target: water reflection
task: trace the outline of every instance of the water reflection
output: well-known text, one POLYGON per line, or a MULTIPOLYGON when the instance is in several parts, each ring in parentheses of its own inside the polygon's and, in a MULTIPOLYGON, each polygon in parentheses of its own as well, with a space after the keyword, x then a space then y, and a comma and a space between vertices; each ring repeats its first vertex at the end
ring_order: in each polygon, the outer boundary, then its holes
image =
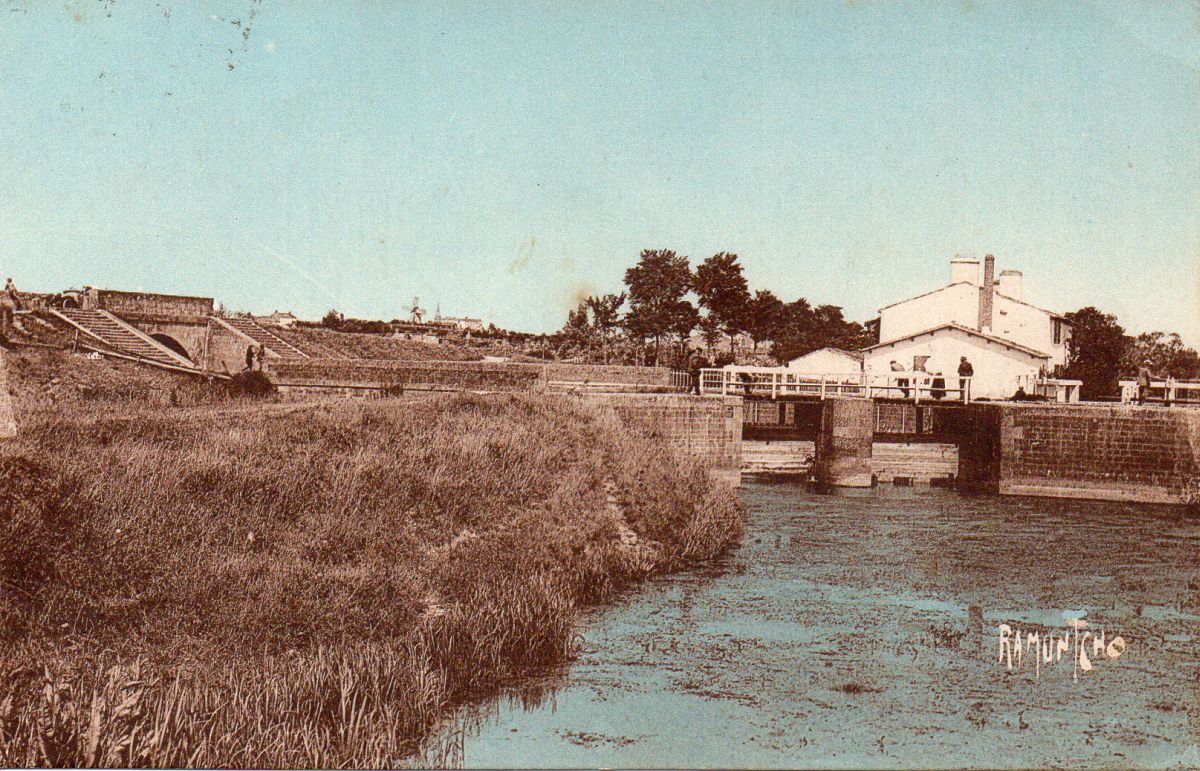
POLYGON ((547 674, 497 700, 464 711, 447 736, 455 737, 456 766, 761 766, 1129 766, 1200 765, 1200 681, 1195 668, 1200 658, 1200 521, 1168 508, 1082 502, 966 497, 944 490, 883 487, 850 495, 820 495, 793 484, 752 483, 742 490, 751 512, 746 535, 738 550, 694 572, 659 578, 585 620, 580 658, 569 670, 547 674), (1010 671, 996 661, 999 623, 1059 634, 1078 617, 1130 641, 1128 652, 1075 680, 1070 660, 1036 672, 1030 667, 1010 671))

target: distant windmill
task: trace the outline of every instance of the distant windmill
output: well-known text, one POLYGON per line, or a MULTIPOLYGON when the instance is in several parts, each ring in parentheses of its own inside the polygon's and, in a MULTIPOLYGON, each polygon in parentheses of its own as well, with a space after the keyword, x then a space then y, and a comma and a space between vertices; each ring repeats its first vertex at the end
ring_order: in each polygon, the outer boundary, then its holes
POLYGON ((426 311, 419 306, 419 297, 414 297, 410 313, 411 322, 421 324, 426 311))

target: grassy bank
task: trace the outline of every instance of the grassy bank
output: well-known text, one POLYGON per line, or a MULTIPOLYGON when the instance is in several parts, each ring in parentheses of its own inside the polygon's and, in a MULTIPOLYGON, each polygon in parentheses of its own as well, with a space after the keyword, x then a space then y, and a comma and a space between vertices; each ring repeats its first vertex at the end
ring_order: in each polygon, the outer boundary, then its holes
POLYGON ((402 761, 452 705, 570 656, 578 608, 649 574, 715 555, 740 535, 741 515, 733 495, 652 444, 636 442, 612 419, 570 402, 508 397, 458 397, 418 402, 333 403, 305 406, 97 409, 94 403, 30 412, 18 440, 0 452, 0 765, 385 766, 402 761))

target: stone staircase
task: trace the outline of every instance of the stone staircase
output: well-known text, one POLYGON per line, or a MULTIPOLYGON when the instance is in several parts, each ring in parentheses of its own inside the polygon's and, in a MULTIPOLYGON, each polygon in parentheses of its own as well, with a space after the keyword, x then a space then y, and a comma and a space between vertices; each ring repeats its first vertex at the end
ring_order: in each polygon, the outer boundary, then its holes
POLYGON ((264 326, 251 319, 243 317, 214 317, 218 322, 251 340, 255 345, 264 345, 268 353, 282 359, 309 359, 309 355, 294 345, 264 326))
POLYGON ((106 311, 100 310, 62 309, 50 311, 56 316, 108 348, 158 364, 194 369, 195 365, 185 357, 173 351, 139 330, 106 311))

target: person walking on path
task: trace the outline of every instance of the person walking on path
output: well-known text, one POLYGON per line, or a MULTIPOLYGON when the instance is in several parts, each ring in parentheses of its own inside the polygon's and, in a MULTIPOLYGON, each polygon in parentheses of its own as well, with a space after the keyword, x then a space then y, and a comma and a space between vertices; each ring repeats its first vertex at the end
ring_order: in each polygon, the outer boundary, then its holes
POLYGON ((257 362, 259 371, 263 371, 266 357, 266 349, 265 344, 260 344, 257 351, 257 362))
POLYGON ((1151 363, 1148 359, 1143 361, 1139 368, 1137 376, 1137 401, 1139 405, 1144 405, 1149 397, 1150 388, 1152 384, 1153 376, 1151 369, 1151 363))
POLYGON ((958 368, 960 394, 964 401, 967 399, 969 380, 967 379, 973 377, 974 373, 973 367, 966 356, 961 356, 958 368))

